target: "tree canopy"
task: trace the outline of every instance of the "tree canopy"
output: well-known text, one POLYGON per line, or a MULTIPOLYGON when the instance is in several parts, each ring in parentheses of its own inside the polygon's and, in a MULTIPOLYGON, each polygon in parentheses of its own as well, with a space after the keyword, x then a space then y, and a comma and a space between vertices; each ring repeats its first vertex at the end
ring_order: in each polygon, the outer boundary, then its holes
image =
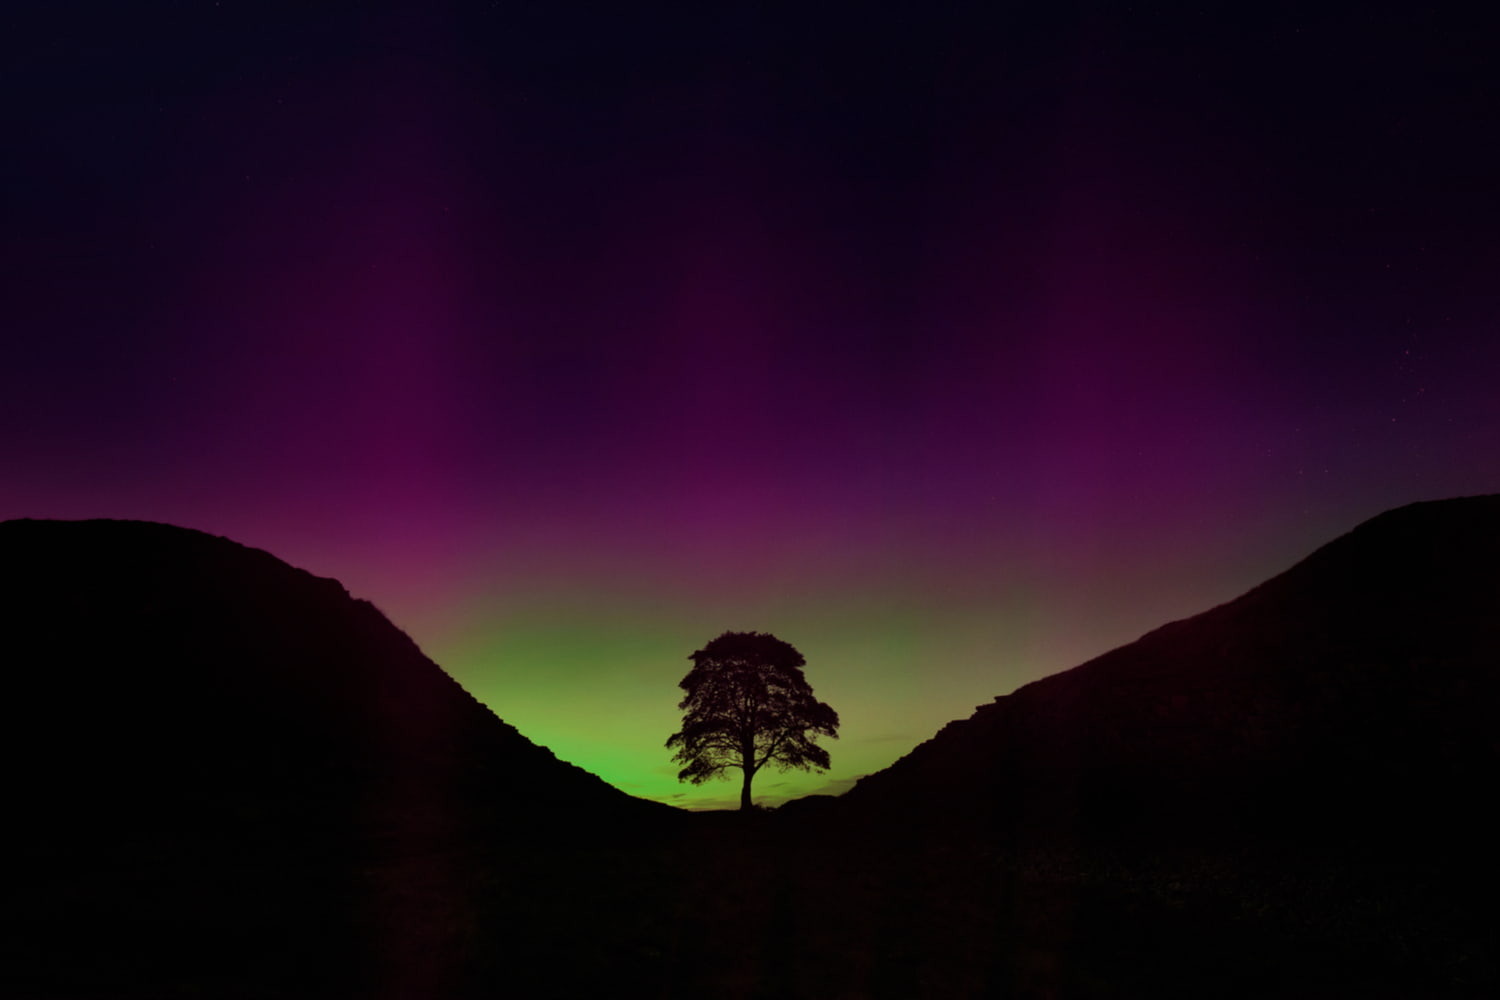
POLYGON ((679 684, 687 694, 678 706, 684 713, 682 729, 667 740, 666 747, 677 749, 673 759, 684 765, 677 778, 697 784, 725 775, 728 768, 742 771, 741 809, 751 809, 751 783, 755 774, 768 763, 778 770, 825 770, 831 765, 828 751, 816 743, 817 736, 837 737, 838 715, 828 704, 817 701, 803 673, 804 658, 797 649, 767 632, 726 632, 689 656, 695 665, 679 684))

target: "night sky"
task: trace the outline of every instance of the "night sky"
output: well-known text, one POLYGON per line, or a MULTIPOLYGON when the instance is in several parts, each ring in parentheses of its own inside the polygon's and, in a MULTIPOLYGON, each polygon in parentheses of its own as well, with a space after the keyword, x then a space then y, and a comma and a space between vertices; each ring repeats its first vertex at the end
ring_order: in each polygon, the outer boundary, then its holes
POLYGON ((701 808, 736 803, 735 782, 678 786, 667 749, 688 655, 725 630, 771 631, 805 654, 807 680, 844 720, 828 775, 760 775, 760 801, 845 788, 987 700, 1236 596, 1362 520, 1404 502, 1500 491, 1500 62, 1483 4, 987 4, 267 3, 7 3, 3 18, 3 354, 0 358, 0 517, 138 518, 180 523, 265 549, 371 600, 473 693, 532 739, 631 793, 701 808))

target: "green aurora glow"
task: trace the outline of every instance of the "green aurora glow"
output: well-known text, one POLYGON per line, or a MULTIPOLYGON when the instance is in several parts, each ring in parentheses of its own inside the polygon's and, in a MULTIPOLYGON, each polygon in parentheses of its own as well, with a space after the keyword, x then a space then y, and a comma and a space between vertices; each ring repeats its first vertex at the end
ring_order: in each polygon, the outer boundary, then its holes
POLYGON ((770 806, 805 794, 842 792, 861 776, 887 766, 954 719, 966 717, 979 704, 1136 637, 1167 607, 1179 615, 1199 610, 1194 586, 1182 586, 1175 601, 1119 602, 1123 613, 1103 616, 1089 631, 1069 630, 1062 622, 1082 620, 1077 604, 1094 602, 1089 592, 971 593, 963 601, 934 587, 911 590, 868 582, 837 589, 744 592, 731 602, 725 595, 644 585, 626 593, 599 588, 489 589, 431 619, 415 633, 427 652, 474 695, 530 739, 631 794, 694 809, 734 808, 738 794, 733 781, 680 785, 664 739, 680 726, 678 681, 691 669, 687 655, 724 630, 768 630, 796 646, 807 659, 806 674, 817 696, 837 709, 843 721, 839 739, 826 742, 834 764, 828 773, 763 771, 754 784, 756 802, 770 806))

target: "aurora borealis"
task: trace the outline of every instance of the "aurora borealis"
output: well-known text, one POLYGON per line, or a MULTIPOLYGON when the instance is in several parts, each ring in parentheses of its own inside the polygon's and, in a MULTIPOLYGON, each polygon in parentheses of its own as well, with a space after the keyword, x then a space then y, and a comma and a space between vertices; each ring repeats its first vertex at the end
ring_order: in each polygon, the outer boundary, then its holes
POLYGON ((688 654, 725 630, 769 631, 799 648, 814 692, 844 719, 828 775, 761 775, 759 800, 848 786, 987 700, 1239 594, 1370 515, 1415 500, 1500 491, 1500 350, 1496 293, 1500 89, 1481 14, 1460 6, 1262 5, 1232 13, 1098 7, 933 12, 921 5, 679 11, 615 4, 371 4, 352 11, 231 2, 209 5, 20 5, 6 34, 4 362, 0 367, 0 516, 166 520, 255 545, 375 602, 437 662, 526 736, 632 793, 698 807, 733 804, 734 782, 679 787, 667 749, 688 654))

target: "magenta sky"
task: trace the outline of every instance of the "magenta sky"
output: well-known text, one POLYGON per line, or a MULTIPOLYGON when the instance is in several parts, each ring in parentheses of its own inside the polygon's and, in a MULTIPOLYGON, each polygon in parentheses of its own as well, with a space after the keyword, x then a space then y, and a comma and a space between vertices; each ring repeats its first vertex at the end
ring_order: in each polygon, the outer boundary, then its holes
POLYGON ((1239 14, 930 13, 667 13, 616 5, 391 5, 365 17, 230 2, 169 15, 150 6, 22 13, 8 46, 4 362, 0 369, 0 517, 134 517, 182 523, 261 547, 369 597, 463 683, 529 736, 635 793, 701 805, 734 800, 733 784, 677 789, 664 748, 687 655, 724 629, 772 631, 803 650, 810 682, 845 718, 832 775, 764 789, 770 801, 880 768, 977 703, 1238 594, 1365 517, 1409 501, 1500 490, 1500 337, 1496 337, 1497 79, 1480 24, 1453 10, 1262 8, 1239 14))

